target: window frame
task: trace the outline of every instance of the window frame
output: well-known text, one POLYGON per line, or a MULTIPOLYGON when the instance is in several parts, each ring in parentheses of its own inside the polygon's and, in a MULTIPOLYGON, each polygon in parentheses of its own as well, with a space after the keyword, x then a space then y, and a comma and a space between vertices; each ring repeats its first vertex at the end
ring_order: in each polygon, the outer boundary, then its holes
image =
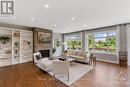
POLYGON ((116 30, 110 30, 108 31, 101 31, 97 32, 87 33, 87 38, 88 36, 87 41, 87 45, 88 43, 87 47, 89 52, 95 53, 108 54, 117 54, 117 49, 118 51, 117 47, 118 43, 117 45, 118 41, 117 42, 118 37, 117 39, 118 34, 116 30), (110 47, 108 43, 107 45, 107 51, 105 52, 100 52, 99 50, 99 52, 94 49, 96 49, 95 46, 96 42, 95 41, 96 38, 107 38, 105 39, 115 38, 116 39, 115 48, 115 52, 114 53, 110 52, 110 47), (93 47, 91 51, 89 48, 89 35, 92 34, 93 40, 93 47), (107 34, 107 36, 101 37, 94 37, 95 33, 96 34, 100 33, 103 32, 107 34), (110 32, 114 32, 116 34, 114 36, 110 36, 109 34, 110 32))
POLYGON ((82 38, 82 32, 76 32, 78 33, 73 33, 68 35, 64 35, 64 41, 65 45, 64 46, 64 50, 82 50, 83 49, 82 42, 83 44, 82 40, 83 36, 82 38), (78 48, 74 49, 70 49, 72 48, 68 49, 67 42, 68 41, 70 40, 81 41, 81 49, 78 48), (72 37, 74 37, 78 36, 79 34, 80 38, 72 39, 72 37), (67 41, 66 39, 67 37, 67 41), (68 39, 68 37, 69 37, 69 38, 68 39))

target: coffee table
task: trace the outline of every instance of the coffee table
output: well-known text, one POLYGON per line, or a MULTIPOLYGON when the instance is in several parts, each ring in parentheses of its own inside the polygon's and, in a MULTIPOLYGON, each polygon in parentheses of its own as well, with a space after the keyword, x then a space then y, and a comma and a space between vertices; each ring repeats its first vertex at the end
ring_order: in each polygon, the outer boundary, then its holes
POLYGON ((69 61, 71 63, 69 64, 75 63, 76 65, 76 60, 73 58, 68 57, 66 58, 60 57, 59 60, 65 61, 69 61))

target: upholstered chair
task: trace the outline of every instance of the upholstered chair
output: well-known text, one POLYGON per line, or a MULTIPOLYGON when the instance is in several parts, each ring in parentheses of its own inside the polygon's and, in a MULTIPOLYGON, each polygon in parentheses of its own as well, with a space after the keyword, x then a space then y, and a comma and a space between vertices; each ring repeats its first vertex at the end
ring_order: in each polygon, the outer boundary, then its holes
POLYGON ((64 61, 56 60, 52 62, 53 68, 53 70, 54 76, 59 75, 67 75, 69 81, 69 77, 70 67, 70 62, 68 61, 64 61))

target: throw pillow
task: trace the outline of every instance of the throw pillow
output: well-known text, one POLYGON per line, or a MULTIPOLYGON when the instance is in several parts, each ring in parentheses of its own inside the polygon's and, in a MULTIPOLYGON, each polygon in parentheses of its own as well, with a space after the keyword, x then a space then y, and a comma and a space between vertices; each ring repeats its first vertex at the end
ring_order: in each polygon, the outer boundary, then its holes
POLYGON ((42 60, 42 57, 41 52, 39 55, 42 60))
POLYGON ((39 60, 43 58, 39 55, 41 54, 37 55, 36 56, 37 60, 39 60))

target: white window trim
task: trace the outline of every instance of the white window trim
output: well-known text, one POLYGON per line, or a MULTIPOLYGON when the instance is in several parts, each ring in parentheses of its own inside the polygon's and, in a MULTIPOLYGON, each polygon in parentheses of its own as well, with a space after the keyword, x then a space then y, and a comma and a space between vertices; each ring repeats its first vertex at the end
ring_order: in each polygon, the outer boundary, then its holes
MULTIPOLYGON (((82 42, 83 44, 82 40, 83 36, 82 38, 82 33, 80 31, 79 33, 66 35, 68 41, 68 36, 69 38, 69 40, 77 40, 77 41, 81 40, 81 49, 66 49, 64 46, 64 50, 82 50, 83 49, 82 42), (76 36, 74 35, 79 34, 80 35, 80 39, 73 39, 70 37, 76 36)), ((65 36, 64 35, 64 40, 65 40, 65 36)), ((65 41, 63 41, 65 42, 67 41, 65 41)), ((67 46, 67 45, 66 44, 66 46, 67 46)))
MULTIPOLYGON (((88 51, 88 52, 92 52, 92 53, 99 53, 99 54, 113 54, 113 55, 117 55, 118 54, 118 47, 119 47, 119 44, 118 44, 119 41, 118 39, 119 39, 118 36, 119 36, 118 31, 117 29, 114 29, 115 30, 101 31, 101 32, 107 32, 107 37, 106 38, 109 38, 108 32, 115 32, 116 33, 115 38, 116 38, 116 48, 115 49, 116 49, 116 52, 115 53, 111 53, 107 51, 107 52, 96 52, 96 51, 94 51, 95 50, 95 47, 94 46, 92 51, 89 51, 89 46, 88 46, 89 41, 88 40, 89 37, 88 37, 90 34, 97 34, 97 33, 100 33, 100 31, 97 32, 93 32, 93 33, 87 33, 87 32, 85 32, 86 35, 85 36, 87 37, 85 39, 86 41, 85 41, 86 43, 85 43, 86 45, 85 45, 86 51, 88 51)), ((95 44, 95 40, 94 41, 93 45, 95 44)), ((93 37, 93 39, 96 39, 93 37)), ((105 37, 104 37, 105 38, 105 37)), ((107 50, 108 50, 108 49, 107 50)))

